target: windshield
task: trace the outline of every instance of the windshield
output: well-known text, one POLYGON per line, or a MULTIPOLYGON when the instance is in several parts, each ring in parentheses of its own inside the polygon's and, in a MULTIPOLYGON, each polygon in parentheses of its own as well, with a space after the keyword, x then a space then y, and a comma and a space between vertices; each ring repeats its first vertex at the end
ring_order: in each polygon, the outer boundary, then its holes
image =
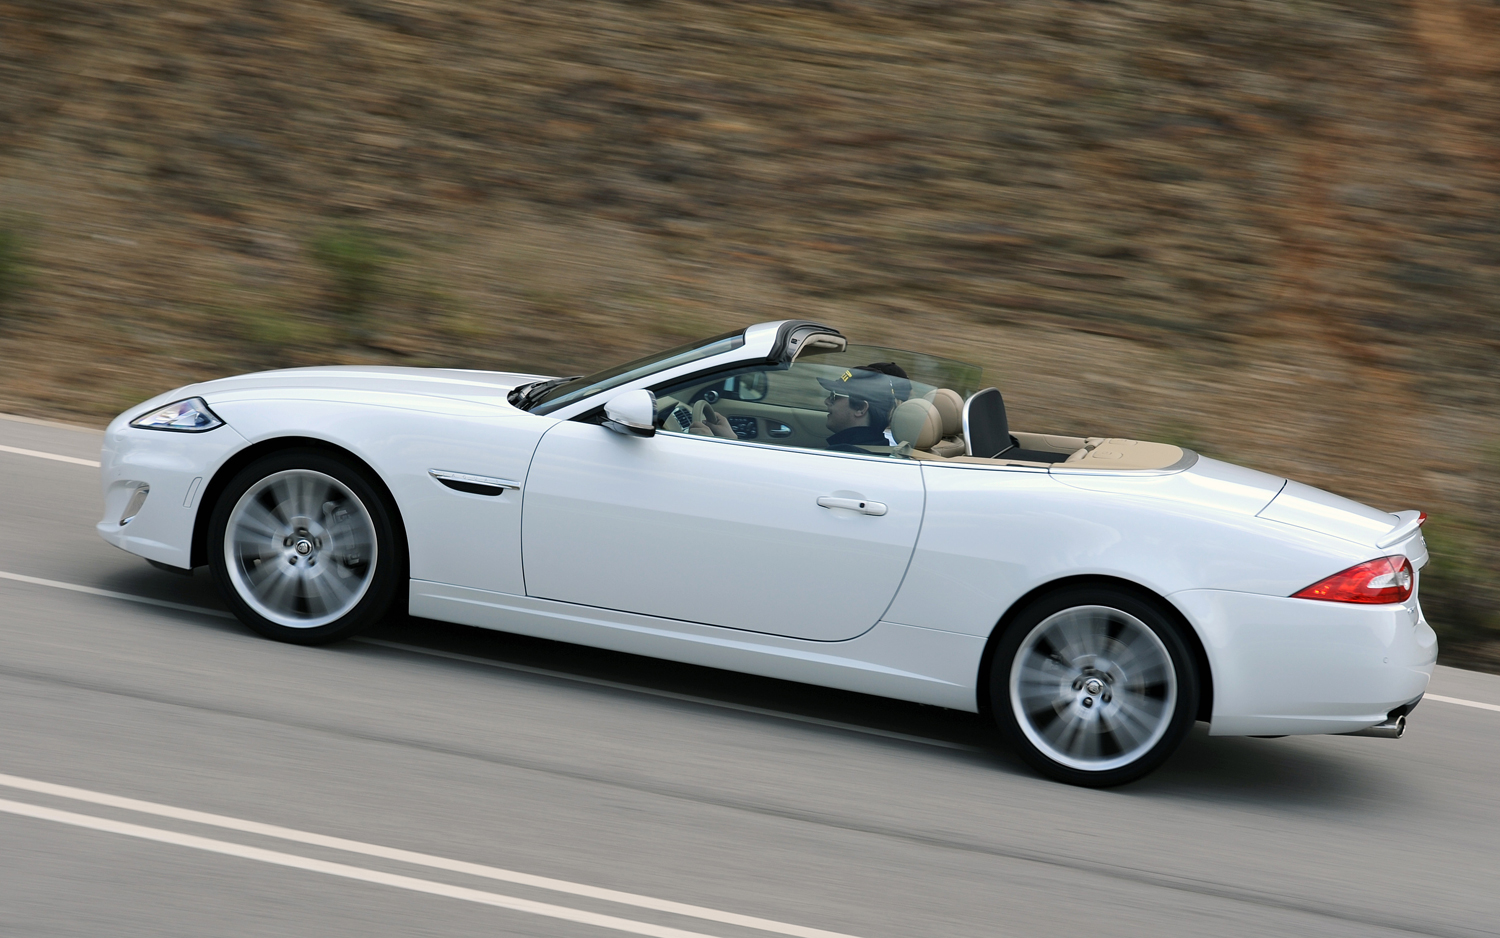
MULTIPOLYGON (((982 370, 979 366, 921 353, 875 346, 850 344, 843 351, 825 351, 814 349, 798 356, 794 370, 803 365, 828 366, 824 368, 803 370, 821 372, 832 369, 861 368, 880 363, 893 363, 901 368, 914 387, 906 394, 897 388, 897 397, 903 400, 908 396, 919 396, 934 388, 950 388, 965 399, 984 387, 982 370)), ((889 373, 889 369, 875 369, 889 373)))
POLYGON ((715 356, 744 346, 743 329, 670 349, 590 375, 572 379, 550 389, 530 409, 531 413, 544 414, 600 392, 629 383, 634 380, 654 373, 715 356))

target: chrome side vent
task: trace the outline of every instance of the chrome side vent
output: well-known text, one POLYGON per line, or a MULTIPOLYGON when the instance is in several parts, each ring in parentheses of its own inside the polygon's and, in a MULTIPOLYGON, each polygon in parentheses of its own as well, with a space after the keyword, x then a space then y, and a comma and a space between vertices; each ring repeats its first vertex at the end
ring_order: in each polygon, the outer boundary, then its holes
POLYGON ((142 483, 136 489, 121 515, 119 522, 121 526, 126 525, 137 516, 148 496, 150 491, 149 485, 142 483))
POLYGON ((519 490, 520 486, 514 481, 446 470, 430 469, 429 474, 440 483, 453 490, 470 494, 489 496, 498 496, 508 489, 519 490))

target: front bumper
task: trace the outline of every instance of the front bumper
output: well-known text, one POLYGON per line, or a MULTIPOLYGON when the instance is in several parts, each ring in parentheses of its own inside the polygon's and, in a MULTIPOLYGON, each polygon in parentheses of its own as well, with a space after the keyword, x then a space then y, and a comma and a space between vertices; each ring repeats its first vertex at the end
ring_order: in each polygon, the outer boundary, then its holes
POLYGON ((185 569, 191 567, 192 541, 199 505, 212 476, 230 457, 248 442, 228 425, 198 434, 131 428, 126 420, 132 413, 118 417, 107 429, 101 457, 101 481, 104 497, 104 516, 95 528, 104 540, 127 551, 168 566, 185 569), (142 485, 149 486, 149 491, 128 523, 121 523, 142 485))
POLYGON ((1351 733, 1385 722, 1390 711, 1424 695, 1437 658, 1437 637, 1424 618, 1415 596, 1405 604, 1376 606, 1326 602, 1214 590, 1188 590, 1168 597, 1192 622, 1202 640, 1212 669, 1214 701, 1210 735, 1282 735, 1351 733))

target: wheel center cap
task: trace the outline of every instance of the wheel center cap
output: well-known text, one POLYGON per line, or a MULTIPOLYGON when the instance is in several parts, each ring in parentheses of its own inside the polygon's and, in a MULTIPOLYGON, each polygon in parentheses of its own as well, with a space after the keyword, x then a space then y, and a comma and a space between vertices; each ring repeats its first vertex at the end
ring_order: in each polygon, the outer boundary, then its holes
POLYGON ((306 555, 311 552, 313 545, 308 539, 303 538, 298 540, 294 546, 295 551, 300 555, 306 555))
POLYGON ((1084 688, 1089 695, 1096 695, 1100 694, 1103 688, 1102 682, 1096 678, 1091 678, 1085 683, 1084 688))

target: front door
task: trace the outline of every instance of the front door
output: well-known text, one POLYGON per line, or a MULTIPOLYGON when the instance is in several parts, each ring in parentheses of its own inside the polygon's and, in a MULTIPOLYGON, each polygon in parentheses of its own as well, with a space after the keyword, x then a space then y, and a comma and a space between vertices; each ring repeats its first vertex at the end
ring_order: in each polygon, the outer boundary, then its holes
POLYGON ((526 592, 530 596, 710 625, 823 641, 848 640, 868 630, 881 618, 902 581, 917 538, 925 499, 920 469, 916 461, 782 447, 679 433, 660 433, 650 438, 628 437, 590 423, 562 422, 545 434, 534 456, 525 484, 522 544, 526 592))

